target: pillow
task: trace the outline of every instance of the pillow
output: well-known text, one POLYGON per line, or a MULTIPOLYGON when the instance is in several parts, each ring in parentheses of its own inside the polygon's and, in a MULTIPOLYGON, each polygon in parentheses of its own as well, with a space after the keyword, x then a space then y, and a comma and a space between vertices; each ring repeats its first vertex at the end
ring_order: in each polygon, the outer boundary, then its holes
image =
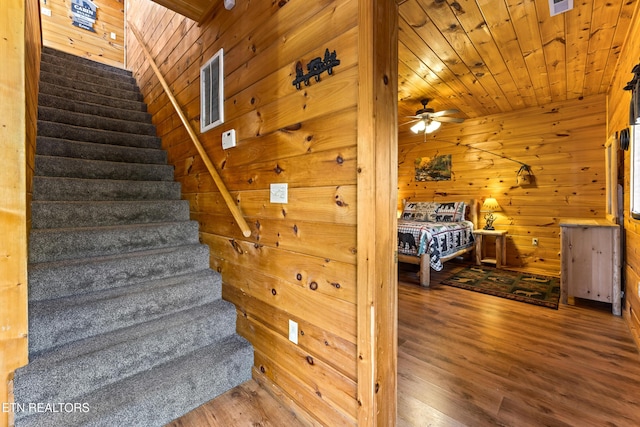
POLYGON ((461 221, 465 219, 465 211, 466 207, 465 202, 445 202, 441 203, 438 203, 435 212, 433 216, 433 221, 438 222, 457 222, 461 221))
POLYGON ((434 221, 435 216, 439 203, 431 202, 406 202, 402 214, 401 219, 404 219, 418 221, 434 221))

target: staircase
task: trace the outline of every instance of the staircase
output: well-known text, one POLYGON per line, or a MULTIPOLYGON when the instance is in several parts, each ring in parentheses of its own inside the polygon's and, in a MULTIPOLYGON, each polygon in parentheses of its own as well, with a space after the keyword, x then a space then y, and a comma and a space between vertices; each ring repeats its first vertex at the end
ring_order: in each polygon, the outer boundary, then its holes
POLYGON ((95 426, 161 426, 250 378, 254 352, 250 344, 235 333, 235 306, 221 299, 221 276, 209 268, 209 248, 199 243, 197 222, 189 220, 189 202, 180 200, 180 184, 173 181, 173 167, 169 165, 134 79, 129 72, 45 48, 42 56, 29 260, 29 343, 30 363, 16 372, 14 383, 16 427, 95 426))

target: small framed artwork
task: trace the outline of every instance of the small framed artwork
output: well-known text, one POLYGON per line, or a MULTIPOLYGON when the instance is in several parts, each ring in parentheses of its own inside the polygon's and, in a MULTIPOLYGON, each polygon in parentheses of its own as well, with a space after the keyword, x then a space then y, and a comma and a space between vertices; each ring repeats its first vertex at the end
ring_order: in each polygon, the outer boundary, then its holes
POLYGON ((451 167, 452 163, 450 154, 445 155, 437 155, 433 157, 423 157, 415 159, 415 181, 432 181, 451 180, 451 167))
POLYGON ((200 68, 201 106, 201 116, 200 114, 201 134, 216 127, 224 122, 224 87, 223 64, 223 49, 221 49, 200 68))

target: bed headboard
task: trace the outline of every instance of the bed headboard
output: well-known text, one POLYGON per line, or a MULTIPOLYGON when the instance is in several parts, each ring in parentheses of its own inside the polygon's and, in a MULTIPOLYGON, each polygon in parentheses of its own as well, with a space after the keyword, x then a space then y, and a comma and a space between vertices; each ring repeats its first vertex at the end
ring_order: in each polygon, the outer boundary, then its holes
MULTIPOLYGON (((465 219, 473 223, 475 230, 479 225, 479 207, 477 199, 471 199, 465 202, 466 207, 464 215, 465 219)), ((407 199, 402 199, 402 205, 405 206, 408 201, 407 199)), ((448 201, 433 201, 436 203, 448 203, 448 201)), ((423 201, 418 200, 410 202, 421 203, 423 201)), ((454 200, 456 203, 462 200, 454 200)))
POLYGON ((467 212, 465 213, 465 217, 474 224, 474 230, 479 228, 479 207, 476 199, 471 199, 467 204, 467 212))

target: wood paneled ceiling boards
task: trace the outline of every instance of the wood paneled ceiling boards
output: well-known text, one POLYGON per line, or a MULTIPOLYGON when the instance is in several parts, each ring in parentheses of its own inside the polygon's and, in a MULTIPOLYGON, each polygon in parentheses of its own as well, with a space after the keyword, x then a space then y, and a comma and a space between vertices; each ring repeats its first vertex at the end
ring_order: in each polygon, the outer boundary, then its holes
MULTIPOLYGON (((415 114, 424 98, 432 99, 430 106, 435 110, 458 109, 462 117, 471 118, 512 111, 607 92, 628 30, 635 3, 623 0, 598 1, 585 0, 575 4, 573 9, 554 16, 550 15, 548 0, 399 0, 399 76, 398 111, 401 124, 403 118, 415 114)), ((217 6, 222 7, 223 0, 153 0, 201 24, 209 18, 217 6)))

